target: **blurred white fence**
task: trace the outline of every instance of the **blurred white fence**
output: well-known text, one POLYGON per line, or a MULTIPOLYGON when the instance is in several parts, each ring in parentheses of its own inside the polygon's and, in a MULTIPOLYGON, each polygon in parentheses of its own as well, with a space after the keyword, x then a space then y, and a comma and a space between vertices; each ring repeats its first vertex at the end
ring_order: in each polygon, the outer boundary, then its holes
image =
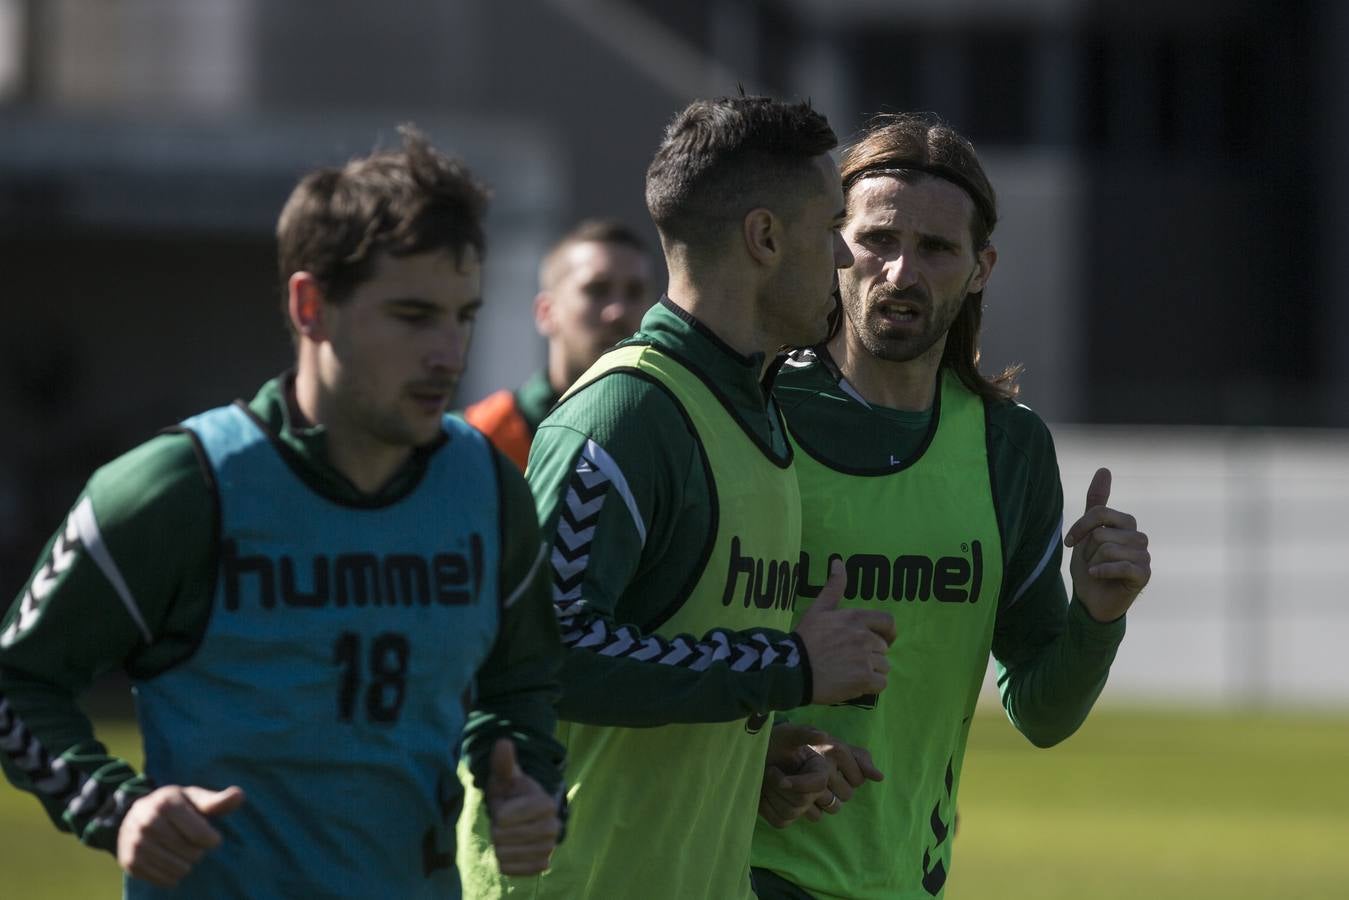
POLYGON ((1150 539, 1154 576, 1129 615, 1128 631, 1102 702, 1194 703, 1240 705, 1349 707, 1349 432, 1240 429, 1115 428, 1054 426, 1065 493, 1065 528, 1082 512, 1087 486, 1097 466, 1110 467, 1115 478, 1110 506, 1133 513, 1150 539))

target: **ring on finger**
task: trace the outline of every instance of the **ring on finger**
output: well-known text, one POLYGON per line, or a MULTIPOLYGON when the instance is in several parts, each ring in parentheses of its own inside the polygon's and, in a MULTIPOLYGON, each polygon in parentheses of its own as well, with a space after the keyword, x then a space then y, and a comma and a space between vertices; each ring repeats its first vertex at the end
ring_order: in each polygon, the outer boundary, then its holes
POLYGON ((831 792, 831 800, 823 809, 827 812, 833 812, 841 803, 840 799, 836 793, 831 792))

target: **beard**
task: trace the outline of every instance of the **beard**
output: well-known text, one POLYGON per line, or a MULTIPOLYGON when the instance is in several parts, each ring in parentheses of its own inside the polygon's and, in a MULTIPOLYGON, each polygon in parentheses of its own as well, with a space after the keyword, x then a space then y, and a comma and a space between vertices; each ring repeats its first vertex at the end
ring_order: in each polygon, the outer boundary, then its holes
POLYGON ((963 301, 950 300, 934 303, 929 293, 917 284, 901 289, 884 282, 876 284, 865 298, 858 295, 856 286, 844 282, 840 285, 842 303, 848 329, 871 355, 886 361, 907 362, 923 356, 944 339, 963 306, 963 301), (908 322, 888 322, 880 311, 883 304, 910 303, 916 310, 916 316, 908 322))

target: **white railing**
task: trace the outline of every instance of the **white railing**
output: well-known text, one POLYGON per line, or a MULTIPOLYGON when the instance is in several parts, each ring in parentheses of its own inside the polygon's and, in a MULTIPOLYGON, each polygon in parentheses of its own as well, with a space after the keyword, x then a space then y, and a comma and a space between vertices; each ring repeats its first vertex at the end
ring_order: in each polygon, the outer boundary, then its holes
POLYGON ((1065 495, 1065 527, 1081 514, 1087 485, 1097 466, 1110 467, 1115 479, 1110 505, 1134 513, 1151 541, 1153 579, 1130 615, 1127 635, 1112 673, 1105 700, 1243 705, 1349 706, 1349 538, 1349 431, 1053 426, 1065 495))

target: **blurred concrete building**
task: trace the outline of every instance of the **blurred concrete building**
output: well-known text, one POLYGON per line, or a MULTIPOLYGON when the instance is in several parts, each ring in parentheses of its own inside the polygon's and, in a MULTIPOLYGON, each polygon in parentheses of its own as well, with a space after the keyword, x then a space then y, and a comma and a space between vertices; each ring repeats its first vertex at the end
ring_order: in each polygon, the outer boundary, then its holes
POLYGON ((1349 265, 1339 237, 1349 232, 1349 62, 1349 7, 1334 0, 724 0, 286 0, 0 0, 0 408, 14 435, 0 451, 0 591, 16 592, 31 562, 92 466, 185 414, 245 391, 288 364, 270 238, 277 211, 300 172, 396 141, 395 124, 414 120, 493 184, 487 308, 461 400, 519 381, 544 358, 528 312, 539 253, 560 230, 582 214, 616 214, 650 230, 642 202, 642 175, 666 120, 691 97, 746 90, 812 98, 845 137, 877 110, 932 109, 976 140, 1001 196, 1000 263, 987 297, 985 363, 1025 362, 1025 399, 1053 422, 1349 427, 1349 306, 1336 295, 1349 265))

